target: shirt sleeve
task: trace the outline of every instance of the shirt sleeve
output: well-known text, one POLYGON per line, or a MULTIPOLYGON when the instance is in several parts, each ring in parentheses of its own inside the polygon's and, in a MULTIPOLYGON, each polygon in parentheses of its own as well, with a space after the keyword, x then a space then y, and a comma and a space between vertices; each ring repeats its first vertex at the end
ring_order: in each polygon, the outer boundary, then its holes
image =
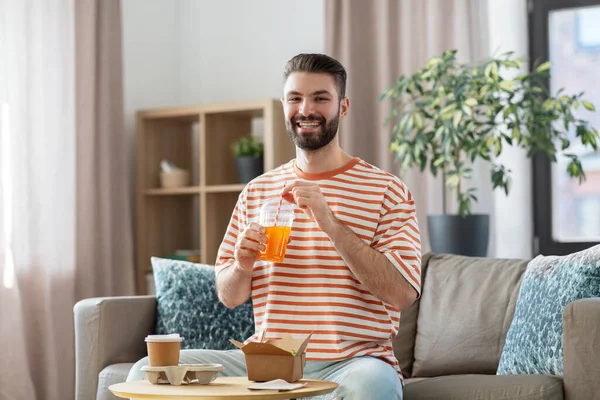
POLYGON ((235 260, 235 247, 239 234, 245 230, 247 223, 245 198, 246 200, 246 190, 243 190, 239 197, 231 217, 225 234, 222 242, 219 248, 215 265, 215 275, 217 275, 224 269, 232 265, 235 260))
POLYGON ((392 192, 384 201, 382 209, 383 214, 377 228, 372 247, 384 254, 402 275, 415 289, 420 297, 421 291, 421 249, 420 236, 414 201, 409 191, 406 196, 396 196, 392 192))

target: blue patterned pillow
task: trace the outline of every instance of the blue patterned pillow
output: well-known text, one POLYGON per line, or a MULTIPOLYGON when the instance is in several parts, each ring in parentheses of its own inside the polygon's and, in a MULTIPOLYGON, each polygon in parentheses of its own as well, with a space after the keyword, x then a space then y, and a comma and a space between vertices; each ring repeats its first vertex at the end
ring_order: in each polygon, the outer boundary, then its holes
POLYGON ((528 264, 518 296, 514 317, 507 334, 497 373, 501 375, 524 374, 542 374, 563 375, 562 314, 567 304, 579 299, 600 296, 600 244, 583 251, 565 256, 538 256, 528 264))
POLYGON ((216 291, 214 266, 199 264, 189 262, 151 257, 156 288, 157 304, 156 334, 178 333, 183 337, 182 348, 187 349, 210 349, 223 350, 236 348, 229 342, 229 338, 244 340, 254 334, 254 325, 251 299, 232 310, 225 307, 218 299, 216 291))

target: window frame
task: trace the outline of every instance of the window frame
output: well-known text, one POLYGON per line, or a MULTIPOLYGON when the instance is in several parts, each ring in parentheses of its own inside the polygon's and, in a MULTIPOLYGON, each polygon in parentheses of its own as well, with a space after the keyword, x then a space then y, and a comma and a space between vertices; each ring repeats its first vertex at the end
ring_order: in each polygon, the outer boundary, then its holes
MULTIPOLYGON (((533 189, 534 231, 534 256, 539 254, 548 255, 561 255, 570 254, 590 247, 600 242, 558 242, 554 240, 552 233, 553 226, 552 203, 552 177, 551 164, 548 158, 542 154, 536 154, 532 159, 533 189)), ((549 60, 548 16, 551 11, 592 6, 600 6, 600 0, 528 0, 529 67, 533 70, 535 62, 540 63, 549 60)), ((544 83, 549 87, 549 78, 544 83)))

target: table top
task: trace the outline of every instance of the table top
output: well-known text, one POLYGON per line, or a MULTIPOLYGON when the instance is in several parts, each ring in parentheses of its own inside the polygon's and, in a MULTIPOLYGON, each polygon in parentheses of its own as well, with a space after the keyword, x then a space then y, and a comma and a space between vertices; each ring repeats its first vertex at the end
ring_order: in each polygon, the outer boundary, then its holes
POLYGON ((336 383, 328 381, 307 379, 302 379, 295 383, 307 383, 304 387, 299 389, 288 391, 264 390, 249 390, 248 386, 255 383, 244 377, 225 377, 219 376, 214 381, 207 385, 196 384, 176 386, 165 384, 152 384, 146 380, 120 383, 112 385, 108 388, 118 397, 136 400, 156 400, 162 397, 169 400, 209 400, 236 399, 271 400, 307 397, 330 393, 338 387, 336 383))

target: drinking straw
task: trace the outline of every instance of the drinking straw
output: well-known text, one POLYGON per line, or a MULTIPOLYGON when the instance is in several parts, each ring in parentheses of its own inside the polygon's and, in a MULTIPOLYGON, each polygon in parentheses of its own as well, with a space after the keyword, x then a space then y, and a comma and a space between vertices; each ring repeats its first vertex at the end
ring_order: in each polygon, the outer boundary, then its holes
POLYGON ((277 226, 278 218, 283 199, 283 192, 286 186, 287 182, 288 181, 284 182, 283 188, 282 188, 278 205, 276 212, 274 223, 274 226, 277 226))

